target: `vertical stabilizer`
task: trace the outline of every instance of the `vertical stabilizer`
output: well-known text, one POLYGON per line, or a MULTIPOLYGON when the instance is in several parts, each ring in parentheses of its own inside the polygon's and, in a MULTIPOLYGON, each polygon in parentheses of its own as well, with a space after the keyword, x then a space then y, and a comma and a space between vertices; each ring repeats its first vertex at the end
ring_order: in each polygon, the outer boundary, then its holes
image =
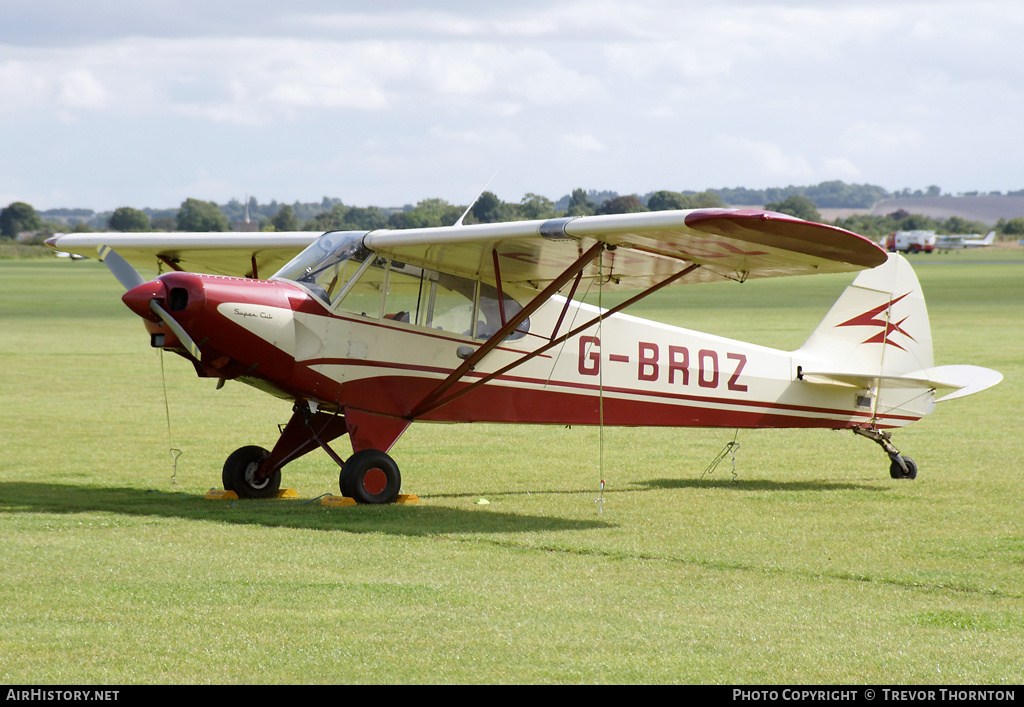
POLYGON ((795 358, 814 369, 867 376, 896 376, 931 368, 933 364, 931 331, 923 293, 913 268, 900 254, 892 253, 885 264, 861 273, 844 292, 804 345, 795 354, 795 358))

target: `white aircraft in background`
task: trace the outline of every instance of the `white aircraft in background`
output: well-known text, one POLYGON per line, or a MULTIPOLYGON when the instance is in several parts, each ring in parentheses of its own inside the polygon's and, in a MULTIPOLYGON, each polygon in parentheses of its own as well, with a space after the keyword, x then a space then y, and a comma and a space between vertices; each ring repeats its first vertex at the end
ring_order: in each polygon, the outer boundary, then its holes
POLYGON ((957 235, 940 235, 936 237, 935 248, 941 251, 977 247, 982 247, 990 245, 994 242, 996 231, 990 231, 983 239, 979 234, 957 235))

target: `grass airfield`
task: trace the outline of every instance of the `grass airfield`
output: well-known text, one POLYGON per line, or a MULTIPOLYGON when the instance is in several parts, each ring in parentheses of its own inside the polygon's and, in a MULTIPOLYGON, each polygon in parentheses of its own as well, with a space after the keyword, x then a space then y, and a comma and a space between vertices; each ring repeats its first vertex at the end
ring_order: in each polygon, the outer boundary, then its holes
MULTIPOLYGON (((308 500, 337 491, 337 470, 324 453, 313 453, 284 468, 284 485, 298 490, 300 501, 204 501, 228 453, 245 444, 273 445, 289 404, 232 382, 219 391, 176 355, 163 359, 170 416, 169 435, 159 353, 149 348, 142 326, 119 300, 122 289, 100 263, 47 260, 0 261, 0 548, 0 679, 7 683, 867 683, 1016 684, 1024 670, 1024 421, 1024 250, 912 257, 928 300, 937 364, 968 363, 996 368, 1006 377, 994 390, 939 406, 935 414, 895 434, 896 445, 921 466, 917 481, 892 481, 881 449, 847 431, 739 431, 735 470, 728 457, 710 477, 701 475, 735 431, 686 429, 610 429, 592 428, 414 424, 392 451, 420 505, 328 509, 308 500), (173 466, 171 444, 184 451, 173 466)), ((785 349, 798 347, 853 276, 817 277, 669 289, 630 310, 631 314, 785 349)))

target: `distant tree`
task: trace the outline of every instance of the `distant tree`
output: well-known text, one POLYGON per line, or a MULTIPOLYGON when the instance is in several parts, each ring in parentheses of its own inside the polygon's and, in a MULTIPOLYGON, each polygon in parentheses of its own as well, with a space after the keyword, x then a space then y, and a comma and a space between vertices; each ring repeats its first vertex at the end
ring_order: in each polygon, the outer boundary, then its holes
POLYGON ((275 231, 282 232, 300 231, 300 223, 292 206, 285 205, 269 220, 274 227, 275 231))
POLYGON ((551 218, 556 215, 554 204, 551 200, 539 195, 532 193, 527 193, 520 202, 520 213, 522 217, 527 220, 533 220, 551 218))
POLYGON ((216 203, 203 201, 191 198, 183 202, 177 215, 176 220, 178 230, 194 232, 213 231, 228 231, 228 218, 221 212, 216 203))
POLYGON ((652 211, 675 210, 689 209, 693 208, 693 199, 689 196, 677 192, 669 191, 657 191, 650 196, 647 203, 648 209, 652 211))
POLYGON ((976 234, 986 233, 990 230, 989 226, 983 222, 965 219, 959 216, 951 216, 943 222, 938 230, 945 233, 952 234, 976 234))
POLYGON ((341 230, 345 228, 344 217, 349 208, 338 200, 330 209, 319 214, 305 224, 302 230, 320 231, 341 230))
POLYGON ((725 206, 720 196, 713 191, 703 191, 690 196, 692 208, 720 208, 725 206))
POLYGON ((765 209, 771 211, 786 214, 809 221, 821 222, 821 217, 813 201, 806 197, 797 195, 793 195, 780 202, 773 202, 765 205, 765 209))
POLYGON ((143 232, 150 231, 152 227, 149 216, 145 212, 129 207, 120 207, 114 211, 109 220, 108 224, 110 229, 121 232, 143 232))
POLYGON ((906 217, 898 222, 898 230, 937 230, 937 224, 935 220, 923 215, 917 214, 908 214, 906 217))
POLYGON ((343 224, 346 229, 355 230, 372 230, 388 226, 388 219, 380 208, 371 206, 372 207, 351 207, 344 215, 343 220, 343 224))
POLYGON ((595 213, 595 205, 588 197, 586 192, 581 188, 574 189, 570 197, 567 212, 567 216, 580 216, 591 215, 595 213))
POLYGON ((941 194, 941 188, 936 185, 931 185, 926 188, 925 196, 931 198, 939 197, 941 194))
POLYGON ((1015 236, 1024 235, 1024 217, 1015 217, 1005 221, 1002 225, 1001 232, 1008 235, 1013 235, 1015 236))
POLYGON ((455 223, 461 214, 465 211, 465 207, 451 205, 445 200, 437 198, 421 200, 415 207, 395 214, 387 221, 394 228, 418 228, 442 226, 449 226, 455 223))
POLYGON ((8 238, 16 238, 21 232, 42 230, 43 226, 42 220, 31 205, 23 202, 14 202, 0 211, 0 236, 8 238))
POLYGON ((648 207, 643 204, 637 195, 633 195, 619 196, 608 200, 598 208, 597 213, 602 214, 615 214, 644 212, 649 211, 648 207))
POLYGON ((504 203, 494 194, 488 191, 484 191, 475 202, 470 210, 475 219, 479 223, 493 223, 505 221, 507 215, 504 203))

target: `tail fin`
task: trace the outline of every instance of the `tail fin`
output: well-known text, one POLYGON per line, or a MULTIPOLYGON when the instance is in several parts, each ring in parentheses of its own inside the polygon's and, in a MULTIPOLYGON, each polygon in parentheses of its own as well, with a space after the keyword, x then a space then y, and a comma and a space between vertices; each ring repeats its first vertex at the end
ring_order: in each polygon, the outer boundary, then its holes
POLYGON ((938 400, 947 400, 978 392, 999 382, 1002 374, 984 368, 962 365, 934 367, 930 325, 922 289, 910 264, 900 254, 892 253, 885 264, 861 273, 843 293, 823 320, 802 347, 794 353, 799 377, 806 382, 862 389, 864 400, 870 399, 876 417, 909 421, 930 413, 934 406, 934 391, 939 388, 951 388, 955 391, 938 400))
POLYGON ((929 321, 922 290, 912 267, 901 255, 892 253, 885 264, 861 273, 845 291, 800 350, 800 358, 808 359, 808 365, 823 366, 823 370, 880 376, 896 376, 933 367, 932 341, 929 321))

